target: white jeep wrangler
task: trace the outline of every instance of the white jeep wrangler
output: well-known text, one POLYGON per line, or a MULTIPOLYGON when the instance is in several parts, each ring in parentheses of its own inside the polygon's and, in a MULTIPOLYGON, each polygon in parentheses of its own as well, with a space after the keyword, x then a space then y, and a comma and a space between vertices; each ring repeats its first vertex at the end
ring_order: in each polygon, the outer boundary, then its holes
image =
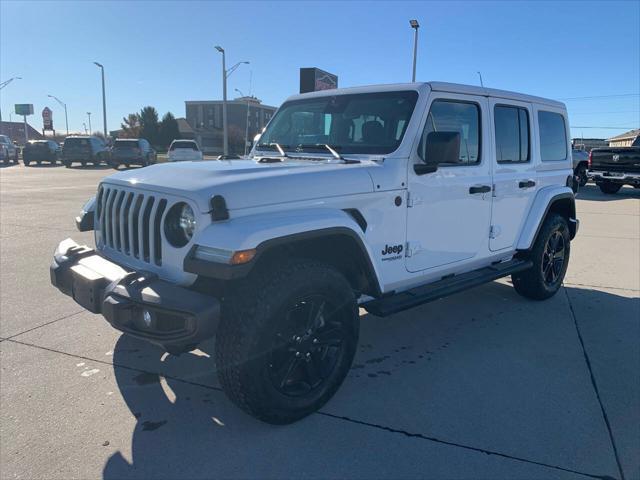
POLYGON ((171 353, 180 353, 215 335, 215 356, 220 383, 233 402, 257 419, 276 424, 293 422, 319 409, 337 390, 350 368, 358 342, 359 306, 381 317, 511 274, 516 292, 535 300, 547 299, 558 291, 568 266, 570 243, 578 228, 575 210, 569 129, 565 105, 551 100, 484 88, 435 82, 349 88, 289 97, 272 119, 247 160, 165 163, 106 177, 75 221, 81 231, 95 229, 95 250, 67 239, 58 245, 51 268, 51 283, 90 311, 102 314, 114 328, 162 346, 171 353))

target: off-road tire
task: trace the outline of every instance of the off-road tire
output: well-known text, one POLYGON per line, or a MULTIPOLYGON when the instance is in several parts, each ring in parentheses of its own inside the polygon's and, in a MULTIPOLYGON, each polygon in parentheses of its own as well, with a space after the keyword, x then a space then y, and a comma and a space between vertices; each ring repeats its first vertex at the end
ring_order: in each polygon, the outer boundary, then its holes
POLYGON ((24 159, 23 157, 23 163, 25 167, 29 166, 30 162, 30 160, 28 159, 24 159))
POLYGON ((72 162, 68 161, 63 161, 64 166, 67 168, 71 168, 72 164, 72 162))
POLYGON ((579 187, 584 187, 587 183, 588 181, 587 166, 583 164, 577 167, 575 174, 578 179, 578 183, 579 187))
POLYGON ((533 262, 533 266, 529 269, 512 275, 512 281, 516 292, 527 298, 535 300, 544 300, 550 298, 559 290, 565 275, 568 265, 570 254, 570 237, 568 223, 562 215, 552 213, 546 217, 528 257, 533 262), (546 282, 544 269, 545 263, 545 253, 549 242, 555 232, 559 232, 564 243, 564 261, 554 282, 546 282))
POLYGON ((622 184, 618 184, 610 182, 603 182, 598 185, 601 191, 606 194, 615 194, 622 188, 622 184))
POLYGON ((215 354, 218 378, 228 397, 239 407, 253 417, 271 424, 290 424, 318 410, 333 396, 347 375, 357 348, 359 329, 359 318, 356 298, 348 281, 333 267, 313 261, 301 259, 263 268, 256 267, 257 271, 235 288, 235 292, 223 302, 222 317, 216 337, 215 354), (271 380, 270 371, 273 367, 269 360, 273 351, 271 339, 285 321, 287 306, 310 295, 320 295, 330 299, 336 305, 341 305, 329 319, 340 318, 344 329, 343 346, 331 371, 316 389, 296 397, 289 396, 279 390, 271 380))

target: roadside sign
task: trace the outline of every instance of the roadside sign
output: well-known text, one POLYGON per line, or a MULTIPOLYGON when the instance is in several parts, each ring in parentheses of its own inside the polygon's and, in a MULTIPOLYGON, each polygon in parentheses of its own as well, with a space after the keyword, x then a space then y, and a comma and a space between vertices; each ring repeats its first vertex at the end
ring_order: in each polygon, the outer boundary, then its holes
POLYGON ((300 68, 300 93, 304 93, 323 90, 334 89, 338 87, 338 76, 317 68, 300 68))
POLYGON ((47 107, 45 107, 42 111, 43 126, 43 130, 53 130, 52 117, 52 110, 47 107))
POLYGON ((34 111, 33 104, 15 104, 15 111, 16 115, 24 115, 22 116, 31 115, 35 112, 34 111))

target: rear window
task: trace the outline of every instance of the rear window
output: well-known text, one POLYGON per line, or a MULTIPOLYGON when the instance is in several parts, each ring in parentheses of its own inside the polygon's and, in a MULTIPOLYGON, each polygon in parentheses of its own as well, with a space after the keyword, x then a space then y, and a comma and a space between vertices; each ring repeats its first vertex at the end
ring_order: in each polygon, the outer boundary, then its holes
POLYGON ((198 149, 197 145, 195 142, 191 141, 176 141, 171 144, 170 150, 183 149, 199 150, 198 149))
POLYGON ((114 144, 115 149, 116 148, 137 148, 138 146, 138 140, 116 140, 114 144))
POLYGON ((538 111, 538 121, 540 140, 541 161, 558 161, 567 159, 567 141, 564 117, 557 113, 545 111, 538 111))
POLYGON ((89 139, 85 138, 67 138, 64 143, 65 148, 66 147, 85 146, 89 146, 89 139))

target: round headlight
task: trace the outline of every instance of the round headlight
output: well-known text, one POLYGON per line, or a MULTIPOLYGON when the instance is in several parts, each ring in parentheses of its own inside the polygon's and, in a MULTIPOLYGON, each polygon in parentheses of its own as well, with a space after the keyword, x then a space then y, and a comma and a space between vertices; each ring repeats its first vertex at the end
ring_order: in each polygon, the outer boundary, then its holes
POLYGON ((166 216, 164 229, 166 237, 170 244, 176 247, 182 247, 189 243, 194 233, 196 226, 196 219, 192 208, 183 201, 172 206, 166 216))

